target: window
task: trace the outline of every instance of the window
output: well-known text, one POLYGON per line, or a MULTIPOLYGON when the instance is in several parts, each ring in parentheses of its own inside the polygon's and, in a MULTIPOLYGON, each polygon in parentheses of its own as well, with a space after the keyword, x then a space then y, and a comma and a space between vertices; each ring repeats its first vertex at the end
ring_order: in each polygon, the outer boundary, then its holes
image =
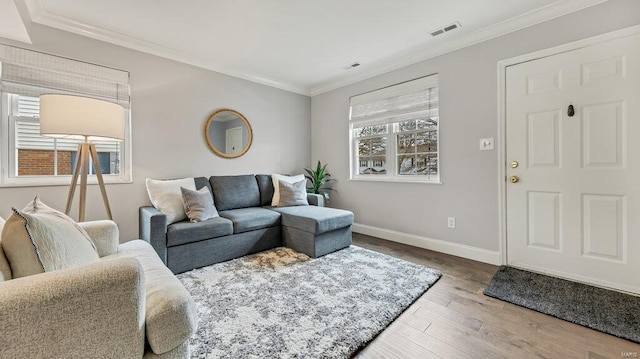
MULTIPOLYGON (((0 44, 0 88, 2 120, 0 122, 0 152, 1 170, 0 185, 6 186, 68 184, 75 167, 78 145, 81 140, 40 136, 39 113, 39 95, 47 93, 61 93, 95 98, 120 104, 125 108, 125 141, 94 141, 98 155, 98 160, 105 182, 131 182, 130 136, 129 73, 123 71, 0 44)), ((95 170, 90 160, 90 182, 95 182, 95 170)))
POLYGON ((437 75, 433 75, 352 97, 350 101, 351 175, 350 179, 439 183, 439 124, 437 75))

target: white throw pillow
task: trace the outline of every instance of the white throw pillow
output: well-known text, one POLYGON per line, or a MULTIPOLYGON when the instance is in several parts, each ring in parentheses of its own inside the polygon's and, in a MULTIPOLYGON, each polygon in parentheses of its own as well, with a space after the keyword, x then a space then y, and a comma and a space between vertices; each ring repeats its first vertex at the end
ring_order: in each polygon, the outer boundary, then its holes
POLYGON ((178 222, 187 218, 183 205, 181 187, 195 191, 195 181, 193 177, 181 179, 171 180, 156 180, 148 178, 146 180, 147 191, 151 202, 153 206, 167 216, 167 224, 178 222))
POLYGON ((74 267, 99 261, 99 256, 94 244, 87 233, 67 215, 47 206, 36 198, 21 211, 13 208, 14 213, 8 218, 4 226, 0 243, 10 265, 13 278, 18 278, 45 272, 74 267))
MULTIPOLYGON (((10 267, 5 255, 4 254, 1 244, 0 245, 0 282, 2 282, 6 280, 10 280, 12 276, 10 267)), ((1 235, 5 222, 5 221, 1 216, 0 218, 0 233, 1 235)))
POLYGON ((272 200, 272 206, 278 206, 279 204, 280 198, 279 181, 283 181, 289 183, 293 183, 298 182, 305 179, 304 175, 300 174, 295 176, 287 176, 276 174, 272 174, 272 180, 274 188, 274 194, 272 200))

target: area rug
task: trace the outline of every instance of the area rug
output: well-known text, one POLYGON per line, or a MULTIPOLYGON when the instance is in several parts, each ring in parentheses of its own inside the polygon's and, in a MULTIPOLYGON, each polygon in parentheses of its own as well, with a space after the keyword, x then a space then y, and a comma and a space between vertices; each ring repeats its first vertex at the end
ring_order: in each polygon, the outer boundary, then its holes
POLYGON ((501 267, 495 275, 485 290, 483 294, 496 298, 577 324, 635 342, 640 344, 640 297, 615 291, 530 272, 509 267, 501 267))
POLYGON ((438 271, 355 246, 315 259, 287 248, 279 248, 177 275, 196 301, 199 319, 197 332, 190 341, 192 358, 348 358, 376 336, 442 276, 438 271))

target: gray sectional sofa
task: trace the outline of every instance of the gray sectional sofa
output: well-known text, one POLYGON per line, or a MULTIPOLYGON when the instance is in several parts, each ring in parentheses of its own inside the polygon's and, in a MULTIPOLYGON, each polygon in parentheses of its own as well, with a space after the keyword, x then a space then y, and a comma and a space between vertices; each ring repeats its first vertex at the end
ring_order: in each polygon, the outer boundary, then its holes
POLYGON ((309 194, 308 199, 310 206, 281 207, 270 207, 274 191, 271 175, 241 175, 239 176, 213 176, 208 179, 204 177, 194 177, 196 189, 208 187, 214 198, 214 203, 221 217, 193 223, 186 221, 168 224, 166 216, 155 208, 150 206, 140 207, 140 238, 149 242, 167 266, 176 274, 201 267, 281 246, 286 246, 315 258, 351 245, 351 228, 353 221, 353 214, 348 211, 324 207, 322 196, 309 194))

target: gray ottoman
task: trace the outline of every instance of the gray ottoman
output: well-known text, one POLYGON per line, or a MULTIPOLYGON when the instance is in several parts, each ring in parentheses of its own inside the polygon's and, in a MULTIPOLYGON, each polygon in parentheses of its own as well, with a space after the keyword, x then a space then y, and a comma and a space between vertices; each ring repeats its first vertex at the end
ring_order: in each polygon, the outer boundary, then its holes
POLYGON ((283 244, 288 247, 311 257, 316 258, 349 246, 352 242, 351 229, 354 217, 352 212, 333 208, 310 206, 298 206, 294 207, 270 208, 283 214, 281 218, 283 244))

